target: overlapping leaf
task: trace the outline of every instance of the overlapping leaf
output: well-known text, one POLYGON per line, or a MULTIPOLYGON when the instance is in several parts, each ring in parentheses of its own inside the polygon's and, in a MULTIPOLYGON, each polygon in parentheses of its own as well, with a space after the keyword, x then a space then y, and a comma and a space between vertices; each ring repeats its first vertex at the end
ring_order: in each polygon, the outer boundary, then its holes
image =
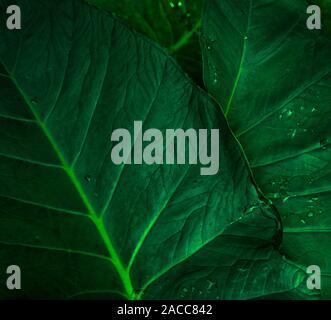
POLYGON ((331 111, 331 41, 325 30, 309 30, 306 26, 308 1, 299 0, 281 0, 277 1, 255 0, 207 0, 203 20, 203 52, 205 67, 205 82, 210 92, 222 105, 231 127, 241 143, 249 160, 257 182, 269 199, 273 201, 280 213, 284 224, 284 237, 283 248, 290 257, 303 264, 320 266, 322 270, 322 293, 326 296, 330 296, 331 290, 330 274, 331 268, 331 217, 330 213, 331 171, 331 151, 330 147, 331 131, 330 121, 331 111))
POLYGON ((115 13, 125 20, 136 30, 146 35, 153 40, 169 50, 169 51, 176 59, 182 67, 194 80, 198 85, 203 86, 202 75, 202 60, 198 33, 201 23, 202 0, 124 0, 120 1, 112 0, 86 0, 91 4, 95 5, 101 8, 115 13))

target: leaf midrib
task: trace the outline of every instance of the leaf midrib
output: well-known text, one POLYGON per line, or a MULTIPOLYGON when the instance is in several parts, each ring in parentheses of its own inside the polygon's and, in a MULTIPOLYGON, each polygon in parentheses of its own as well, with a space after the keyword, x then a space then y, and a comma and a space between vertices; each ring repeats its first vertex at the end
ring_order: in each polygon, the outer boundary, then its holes
POLYGON ((191 30, 185 32, 179 40, 169 48, 170 55, 171 54, 173 54, 177 52, 186 45, 187 45, 190 40, 193 36, 198 30, 201 26, 201 20, 198 20, 191 30))
POLYGON ((37 124, 46 137, 52 147, 60 162, 64 171, 65 171, 84 204, 92 221, 94 224, 109 254, 110 259, 119 275, 126 293, 125 294, 129 299, 133 299, 137 298, 133 288, 130 276, 127 270, 124 266, 108 234, 103 222, 102 215, 100 219, 84 191, 71 166, 69 165, 52 135, 45 124, 16 80, 6 67, 4 63, 0 60, 9 77, 22 97, 35 118, 37 124))
POLYGON ((246 34, 245 35, 244 34, 242 51, 237 74, 230 94, 229 99, 225 108, 224 114, 227 118, 232 106, 232 102, 236 92, 241 76, 243 69, 243 65, 245 61, 246 57, 248 39, 248 35, 250 27, 251 22, 252 10, 252 1, 254 0, 250 0, 249 12, 247 20, 246 34))

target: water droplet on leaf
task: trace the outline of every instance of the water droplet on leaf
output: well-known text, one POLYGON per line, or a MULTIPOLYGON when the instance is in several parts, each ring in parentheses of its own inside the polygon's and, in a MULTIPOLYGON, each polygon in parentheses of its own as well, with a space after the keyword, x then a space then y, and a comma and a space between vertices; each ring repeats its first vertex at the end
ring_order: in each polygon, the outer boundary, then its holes
POLYGON ((296 136, 297 130, 298 129, 290 129, 290 133, 289 134, 292 139, 296 136))
POLYGON ((323 150, 326 150, 327 148, 328 143, 328 139, 326 138, 324 138, 320 140, 320 145, 323 150))
POLYGON ((287 117, 289 117, 293 115, 293 110, 289 109, 289 111, 288 109, 286 113, 287 117))
POLYGON ((218 82, 218 76, 217 72, 214 72, 213 77, 213 83, 215 86, 218 82))
POLYGON ((279 199, 280 198, 280 194, 278 193, 275 193, 271 194, 272 198, 275 199, 279 199))
POLYGON ((272 180, 271 179, 270 183, 273 187, 276 183, 276 181, 272 180))

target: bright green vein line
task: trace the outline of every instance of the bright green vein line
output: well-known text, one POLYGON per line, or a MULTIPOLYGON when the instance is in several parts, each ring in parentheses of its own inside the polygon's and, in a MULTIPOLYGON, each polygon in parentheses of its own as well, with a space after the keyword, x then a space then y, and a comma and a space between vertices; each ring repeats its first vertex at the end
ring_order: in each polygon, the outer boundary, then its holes
MULTIPOLYGON (((41 118, 38 113, 34 108, 29 99, 25 94, 18 84, 13 76, 6 70, 8 74, 11 79, 33 114, 39 126, 49 141, 54 150, 58 157, 65 171, 71 180, 82 200, 87 209, 89 214, 97 229, 107 249, 111 259, 122 281, 128 297, 135 298, 135 294, 133 288, 129 274, 123 265, 109 237, 104 225, 102 221, 98 216, 91 204, 74 172, 67 162, 65 158, 57 144, 52 135, 41 118)), ((2 63, 4 67, 6 66, 2 63)))
POLYGON ((187 44, 188 42, 194 34, 201 26, 201 20, 199 20, 195 25, 191 31, 185 33, 174 45, 169 48, 169 52, 173 54, 173 53, 177 51, 187 44))
POLYGON ((127 269, 129 273, 134 262, 136 257, 141 249, 146 239, 155 225, 157 221, 166 208, 169 202, 172 198, 176 192, 182 181, 187 174, 190 168, 190 166, 188 166, 184 174, 178 183, 173 191, 170 195, 166 200, 162 207, 158 212, 153 218, 145 229, 144 233, 143 234, 139 240, 134 250, 129 262, 127 269))
POLYGON ((236 77, 233 88, 232 89, 228 102, 226 106, 225 113, 224 111, 225 116, 227 116, 230 110, 234 95, 237 89, 238 84, 240 79, 243 67, 244 60, 246 53, 246 45, 247 41, 245 38, 244 41, 242 53, 241 59, 239 67, 239 70, 236 77))
POLYGON ((96 258, 109 261, 112 258, 90 252, 79 250, 68 249, 55 247, 49 246, 44 246, 29 244, 28 243, 12 242, 0 241, 0 245, 1 244, 8 246, 18 246, 22 247, 31 248, 42 250, 54 251, 67 253, 72 254, 80 255, 90 257, 96 258))
POLYGON ((1 198, 14 201, 16 202, 20 202, 20 203, 29 205, 42 208, 56 212, 66 213, 71 215, 78 216, 86 218, 91 218, 90 216, 85 213, 82 213, 80 212, 67 209, 59 208, 51 206, 45 204, 40 202, 40 203, 32 201, 25 200, 10 196, 6 195, 0 193, 0 198, 1 198))
POLYGON ((242 53, 240 64, 238 73, 231 92, 230 97, 227 104, 224 112, 225 116, 227 116, 230 110, 233 98, 238 86, 239 81, 241 76, 243 62, 244 60, 244 54, 246 50, 246 40, 244 46, 243 51, 243 55, 242 53))
POLYGON ((231 108, 232 102, 238 86, 242 71, 243 71, 243 65, 245 61, 247 48, 248 36, 250 26, 251 22, 252 10, 252 0, 250 0, 250 4, 248 18, 247 23, 246 34, 243 40, 243 45, 241 57, 239 65, 239 69, 237 74, 236 77, 229 99, 224 112, 225 116, 227 116, 231 108))

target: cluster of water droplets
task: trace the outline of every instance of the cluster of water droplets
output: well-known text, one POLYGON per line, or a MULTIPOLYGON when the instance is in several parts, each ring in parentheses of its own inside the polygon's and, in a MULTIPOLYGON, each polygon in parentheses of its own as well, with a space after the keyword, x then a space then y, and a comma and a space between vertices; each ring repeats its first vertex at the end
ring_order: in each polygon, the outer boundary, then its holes
POLYGON ((320 200, 318 196, 314 196, 314 195, 307 199, 307 206, 303 216, 302 216, 300 221, 303 225, 304 224, 307 222, 307 219, 310 219, 320 215, 324 212, 321 206, 320 205, 320 200))
POLYGON ((288 195, 289 179, 285 177, 282 177, 277 179, 272 179, 270 182, 271 188, 274 192, 271 193, 267 195, 269 199, 274 200, 280 200, 283 202, 287 202, 290 197, 289 193, 288 195))
POLYGON ((203 34, 202 33, 201 38, 207 51, 207 57, 209 73, 211 80, 211 84, 215 85, 214 86, 218 85, 219 81, 219 74, 217 70, 216 65, 213 61, 214 58, 212 54, 214 49, 216 45, 216 37, 211 34, 207 35, 203 34))
MULTIPOLYGON (((312 149, 319 151, 326 151, 330 142, 328 137, 323 136, 320 132, 319 127, 313 126, 311 124, 312 119, 318 119, 321 117, 319 105, 307 105, 304 101, 299 102, 283 108, 278 115, 280 122, 289 122, 283 126, 288 128, 288 136, 291 140, 296 138, 305 139, 305 135, 313 141, 312 149)), ((302 209, 300 213, 291 211, 289 206, 289 212, 282 217, 285 219, 294 219, 304 225, 317 216, 318 216, 324 213, 319 197, 315 195, 311 195, 310 197, 303 197, 297 200, 302 205, 302 209)), ((275 201, 281 201, 284 205, 289 199, 296 197, 295 193, 290 193, 289 182, 288 178, 279 178, 270 180, 272 193, 267 194, 269 198, 275 201)), ((307 185, 312 185, 316 178, 311 175, 299 177, 293 177, 298 180, 293 182, 294 186, 301 183, 309 188, 307 185)), ((314 95, 317 99, 318 92, 314 95)))
POLYGON ((170 1, 169 4, 171 8, 183 8, 185 3, 182 1, 170 1))
POLYGON ((171 0, 173 1, 169 1, 169 4, 170 8, 178 13, 183 21, 186 22, 189 28, 193 27, 192 22, 191 11, 187 8, 190 7, 186 4, 186 0, 181 0, 177 1, 171 0))
POLYGON ((288 137, 291 139, 296 139, 300 134, 300 138, 304 137, 303 134, 311 134, 317 137, 318 141, 317 142, 321 150, 326 150, 329 143, 329 139, 327 137, 323 137, 319 134, 315 132, 317 130, 314 128, 309 128, 307 124, 308 121, 317 114, 318 116, 319 111, 319 107, 317 105, 308 107, 303 104, 301 106, 297 106, 287 107, 280 111, 278 118, 281 122, 289 121, 289 123, 293 123, 292 127, 288 129, 288 137))
MULTIPOLYGON (((287 178, 281 178, 279 179, 274 179, 270 180, 271 188, 275 191, 270 193, 266 196, 273 201, 279 201, 283 204, 287 203, 289 199, 295 199, 302 205, 302 209, 300 213, 290 211, 286 213, 283 213, 283 219, 297 219, 302 224, 307 224, 308 220, 323 214, 324 211, 321 206, 320 196, 312 194, 310 197, 299 197, 299 201, 295 198, 297 197, 295 193, 291 194, 289 191, 289 186, 290 180, 287 178)), ((311 184, 315 181, 311 176, 303 177, 303 184, 311 184)), ((298 203, 293 205, 298 209, 298 203)), ((289 207, 289 211, 292 206, 289 207)))
MULTIPOLYGON (((197 286, 193 286, 187 287, 186 286, 182 287, 179 293, 179 298, 183 299, 184 298, 198 297, 202 298, 207 297, 210 295, 214 296, 218 289, 216 281, 210 279, 206 279, 198 283, 197 286)), ((219 299, 219 296, 218 298, 215 299, 219 299)))

